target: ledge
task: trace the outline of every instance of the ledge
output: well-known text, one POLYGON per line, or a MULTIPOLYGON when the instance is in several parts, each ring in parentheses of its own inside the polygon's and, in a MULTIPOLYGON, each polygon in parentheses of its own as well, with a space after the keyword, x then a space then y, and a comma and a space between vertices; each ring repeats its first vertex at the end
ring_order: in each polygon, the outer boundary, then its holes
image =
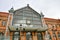
POLYGON ((24 27, 16 28, 12 26, 9 26, 9 30, 12 31, 22 31, 29 32, 27 31, 31 32, 35 31, 38 32, 45 31, 49 28, 45 27, 26 27, 22 28, 24 27))

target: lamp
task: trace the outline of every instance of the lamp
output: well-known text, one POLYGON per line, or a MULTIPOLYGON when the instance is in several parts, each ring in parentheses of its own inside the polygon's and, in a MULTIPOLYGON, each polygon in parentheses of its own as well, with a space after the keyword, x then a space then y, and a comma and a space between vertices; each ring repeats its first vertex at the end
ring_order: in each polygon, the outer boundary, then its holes
POLYGON ((28 20, 26 20, 26 24, 29 25, 32 23, 28 20))

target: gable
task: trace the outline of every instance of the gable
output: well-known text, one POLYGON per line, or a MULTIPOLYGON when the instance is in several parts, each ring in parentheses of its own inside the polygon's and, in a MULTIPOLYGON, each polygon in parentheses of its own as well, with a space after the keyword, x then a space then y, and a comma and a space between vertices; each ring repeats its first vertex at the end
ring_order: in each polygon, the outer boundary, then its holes
POLYGON ((25 25, 26 26, 27 25, 27 21, 29 21, 31 25, 31 26, 36 27, 41 27, 41 17, 39 13, 34 10, 30 7, 26 6, 27 7, 24 7, 15 11, 14 10, 13 21, 13 25, 18 26, 21 24, 24 26, 25 25))
POLYGON ((15 16, 16 15, 20 15, 20 13, 32 13, 40 16, 40 14, 30 7, 29 6, 25 6, 27 7, 24 7, 20 9, 14 11, 15 16))

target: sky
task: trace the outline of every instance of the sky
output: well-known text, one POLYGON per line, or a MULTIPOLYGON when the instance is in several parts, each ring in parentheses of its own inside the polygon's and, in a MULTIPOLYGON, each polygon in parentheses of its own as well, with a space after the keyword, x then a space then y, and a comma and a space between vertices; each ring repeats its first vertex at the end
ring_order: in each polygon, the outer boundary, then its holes
POLYGON ((27 6, 27 4, 30 4, 28 5, 39 13, 43 12, 41 13, 43 13, 45 17, 52 18, 60 19, 60 0, 0 0, 0 12, 8 12, 9 9, 13 7, 14 9, 15 10, 16 10, 23 7, 27 6))

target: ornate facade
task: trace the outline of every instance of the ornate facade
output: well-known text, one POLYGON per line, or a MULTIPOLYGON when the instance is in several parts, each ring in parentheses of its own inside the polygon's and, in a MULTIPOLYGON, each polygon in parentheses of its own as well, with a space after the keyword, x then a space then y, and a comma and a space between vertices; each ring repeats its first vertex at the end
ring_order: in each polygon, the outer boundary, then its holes
POLYGON ((48 32, 50 35, 50 39, 53 40, 60 40, 60 19, 56 19, 50 18, 44 18, 45 21, 47 26, 48 26, 48 32))
POLYGON ((44 40, 44 35, 46 30, 48 29, 46 25, 45 26, 45 22, 43 18, 44 18, 44 15, 42 13, 40 14, 34 10, 28 5, 25 7, 21 8, 17 10, 14 10, 12 7, 9 11, 10 14, 11 12, 13 17, 12 21, 12 25, 10 27, 9 25, 10 36, 10 40, 44 40))
POLYGON ((44 16, 42 12, 40 13, 37 12, 28 5, 24 7, 16 10, 15 11, 12 7, 9 11, 9 13, 4 12, 0 12, 0 40, 59 40, 60 38, 60 19, 44 18, 44 16))

